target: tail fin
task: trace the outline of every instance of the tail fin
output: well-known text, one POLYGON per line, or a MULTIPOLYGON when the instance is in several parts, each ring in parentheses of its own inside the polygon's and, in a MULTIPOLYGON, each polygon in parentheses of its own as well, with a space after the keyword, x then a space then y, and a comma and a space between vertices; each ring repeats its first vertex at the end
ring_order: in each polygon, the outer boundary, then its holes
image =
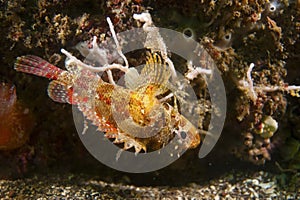
POLYGON ((63 70, 53 65, 41 58, 36 56, 31 55, 27 55, 25 56, 18 57, 16 62, 14 66, 14 68, 16 71, 20 71, 26 73, 32 74, 43 77, 56 80, 59 77, 57 76, 63 72, 63 70))

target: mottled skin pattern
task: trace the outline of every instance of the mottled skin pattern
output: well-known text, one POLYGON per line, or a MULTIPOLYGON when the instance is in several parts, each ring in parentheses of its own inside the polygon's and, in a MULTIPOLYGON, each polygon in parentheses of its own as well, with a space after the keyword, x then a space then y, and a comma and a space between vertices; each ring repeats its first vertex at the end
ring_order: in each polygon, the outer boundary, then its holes
POLYGON ((114 143, 122 143, 125 150, 133 148, 136 153, 142 151, 156 150, 167 144, 176 135, 185 135, 181 138, 185 148, 194 148, 198 146, 200 142, 200 137, 197 128, 193 125, 183 116, 179 112, 176 106, 172 106, 166 102, 161 102, 157 99, 157 95, 163 94, 166 90, 164 85, 170 77, 165 75, 167 71, 159 68, 161 66, 154 63, 161 63, 161 59, 155 56, 148 58, 147 64, 141 73, 146 81, 141 84, 137 83, 136 88, 126 88, 105 82, 96 74, 86 69, 82 69, 70 62, 66 67, 68 71, 62 70, 42 59, 35 56, 23 56, 18 58, 14 68, 19 71, 52 79, 48 88, 48 95, 55 101, 62 103, 67 103, 77 105, 79 109, 87 119, 91 120, 94 125, 96 125, 101 132, 105 132, 106 138, 112 138, 114 143), (137 135, 131 134, 132 128, 138 126, 145 126, 154 127, 159 126, 160 128, 156 134, 149 137, 137 137, 137 135), (121 115, 121 121, 116 121, 112 109, 121 115), (123 105, 127 99, 128 103, 123 105))

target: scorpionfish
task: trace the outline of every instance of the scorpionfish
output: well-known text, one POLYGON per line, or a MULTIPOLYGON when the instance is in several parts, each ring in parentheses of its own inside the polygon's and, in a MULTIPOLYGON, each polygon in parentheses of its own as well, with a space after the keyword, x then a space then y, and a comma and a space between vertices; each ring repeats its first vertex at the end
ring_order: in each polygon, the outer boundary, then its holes
POLYGON ((78 66, 75 62, 66 64, 66 70, 61 69, 36 56, 29 55, 18 57, 15 66, 15 70, 47 78, 52 80, 48 87, 48 94, 51 99, 60 103, 65 103, 76 105, 86 118, 92 122, 97 127, 99 131, 104 133, 107 138, 111 139, 113 143, 123 146, 123 150, 132 150, 136 153, 158 150, 168 143, 177 135, 186 149, 198 147, 200 140, 199 130, 185 117, 180 114, 178 107, 175 103, 171 103, 167 101, 162 101, 158 98, 167 93, 170 76, 170 70, 168 66, 157 53, 148 53, 146 63, 137 76, 131 71, 136 71, 135 68, 129 68, 129 72, 125 74, 126 87, 118 84, 113 84, 105 81, 97 74, 88 69, 78 66))

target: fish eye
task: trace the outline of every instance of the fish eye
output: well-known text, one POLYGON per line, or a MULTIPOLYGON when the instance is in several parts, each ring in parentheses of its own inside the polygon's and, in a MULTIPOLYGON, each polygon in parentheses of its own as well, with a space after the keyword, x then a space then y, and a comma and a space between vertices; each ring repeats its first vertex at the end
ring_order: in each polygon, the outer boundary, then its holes
POLYGON ((187 135, 188 134, 184 131, 182 131, 181 130, 180 135, 182 139, 186 139, 187 135))

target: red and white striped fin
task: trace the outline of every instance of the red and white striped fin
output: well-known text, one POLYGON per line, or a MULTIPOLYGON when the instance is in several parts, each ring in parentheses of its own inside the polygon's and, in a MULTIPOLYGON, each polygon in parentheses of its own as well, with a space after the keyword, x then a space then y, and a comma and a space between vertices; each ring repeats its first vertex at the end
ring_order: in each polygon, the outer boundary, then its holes
POLYGON ((18 57, 14 67, 15 70, 30 74, 33 74, 38 76, 45 77, 51 79, 57 79, 58 77, 64 70, 61 69, 51 64, 45 60, 37 56, 31 55, 28 55, 24 56, 18 57))
POLYGON ((60 103, 64 103, 75 104, 75 102, 73 99, 73 88, 68 86, 67 84, 61 81, 57 80, 54 80, 50 82, 48 88, 48 94, 51 99, 55 101, 60 103))

